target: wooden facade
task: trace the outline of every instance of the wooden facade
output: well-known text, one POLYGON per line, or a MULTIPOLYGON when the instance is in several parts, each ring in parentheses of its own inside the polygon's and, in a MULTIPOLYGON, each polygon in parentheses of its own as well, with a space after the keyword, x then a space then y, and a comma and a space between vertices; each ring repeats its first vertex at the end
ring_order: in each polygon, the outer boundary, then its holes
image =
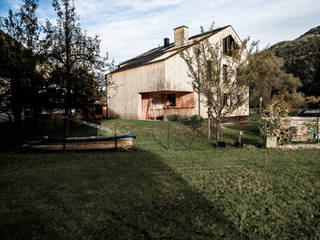
POLYGON ((181 116, 189 116, 190 112, 194 110, 194 93, 192 92, 163 91, 153 92, 141 93, 142 97, 142 120, 155 119, 153 120, 159 119, 163 119, 171 115, 177 114, 181 116))
MULTIPOLYGON (((182 117, 189 117, 193 115, 198 114, 205 118, 207 117, 207 108, 204 99, 199 98, 198 94, 194 92, 191 84, 192 80, 188 74, 188 68, 185 62, 180 55, 181 50, 188 46, 192 46, 193 41, 200 36, 187 37, 188 32, 187 27, 183 26, 174 30, 177 38, 174 42, 168 45, 168 42, 162 46, 156 48, 118 65, 115 70, 107 75, 117 86, 116 90, 111 90, 108 94, 113 96, 108 103, 110 117, 125 119, 138 119, 142 120, 151 119, 164 119, 170 115, 176 114, 182 117), (176 104, 169 104, 174 100, 176 104), (184 40, 180 40, 182 35, 184 40)), ((211 44, 218 44, 222 49, 223 39, 229 36, 240 44, 241 40, 230 25, 214 31, 209 37, 211 44)), ((249 116, 249 97, 248 101, 242 106, 229 116, 249 116)), ((222 64, 227 64, 223 61, 222 64)))

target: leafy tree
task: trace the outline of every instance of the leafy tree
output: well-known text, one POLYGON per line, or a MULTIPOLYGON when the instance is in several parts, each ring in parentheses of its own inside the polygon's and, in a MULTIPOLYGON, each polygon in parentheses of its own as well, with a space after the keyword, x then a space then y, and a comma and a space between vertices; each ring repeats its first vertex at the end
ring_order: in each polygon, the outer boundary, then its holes
POLYGON ((246 51, 245 46, 247 41, 241 42, 234 42, 232 50, 232 57, 225 56, 222 51, 222 47, 219 42, 215 43, 210 40, 211 34, 214 30, 212 25, 210 29, 207 33, 201 26, 201 34, 199 38, 194 41, 190 47, 188 46, 181 52, 181 56, 185 61, 188 67, 188 74, 192 80, 192 85, 195 91, 198 91, 201 95, 203 100, 208 107, 208 119, 212 118, 216 129, 216 142, 217 146, 222 137, 222 127, 221 125, 224 119, 241 107, 247 102, 248 96, 248 80, 244 77, 237 77, 237 69, 239 66, 245 59, 246 51))
POLYGON ((62 101, 66 116, 70 116, 72 108, 78 108, 90 105, 96 101, 99 97, 99 90, 105 78, 103 73, 109 66, 107 62, 107 58, 100 57, 100 52, 99 48, 100 42, 98 36, 90 37, 81 29, 78 17, 75 11, 75 7, 73 1, 69 0, 53 0, 52 4, 57 14, 57 24, 54 25, 47 21, 45 28, 46 37, 42 43, 43 49, 50 64, 51 72, 50 77, 53 89, 56 91, 53 95, 53 102, 62 103, 62 101))
POLYGON ((266 107, 262 114, 262 120, 266 120, 267 126, 266 132, 267 136, 276 136, 280 142, 284 141, 289 140, 290 136, 290 120, 289 116, 290 106, 285 100, 284 96, 283 95, 273 96, 272 100, 266 107))
POLYGON ((0 58, 1 72, 0 79, 1 83, 2 91, 3 92, 1 102, 6 101, 6 110, 12 110, 14 117, 14 121, 17 126, 21 125, 21 120, 23 108, 25 106, 27 97, 25 90, 27 87, 27 67, 26 62, 28 58, 28 54, 26 50, 21 43, 20 43, 7 34, 2 32, 1 31, 0 42, 0 58))
POLYGON ((311 29, 307 32, 298 38, 291 41, 286 41, 278 43, 269 48, 274 52, 276 56, 282 58, 284 61, 284 68, 288 73, 292 73, 295 77, 299 77, 301 81, 302 85, 297 89, 307 96, 311 96, 320 97, 320 39, 319 41, 320 34, 320 26, 311 29))
POLYGON ((20 9, 18 14, 20 18, 21 32, 21 38, 22 42, 27 49, 29 57, 28 62, 28 73, 29 89, 28 87, 27 92, 29 103, 33 113, 33 120, 36 126, 39 116, 39 112, 42 110, 45 97, 43 93, 44 83, 45 80, 41 71, 40 70, 40 65, 46 60, 41 56, 40 51, 39 39, 40 33, 40 28, 36 14, 36 11, 38 7, 38 0, 24 0, 24 3, 20 9))
POLYGON ((257 108, 260 104, 260 98, 262 98, 262 106, 265 106, 270 103, 273 97, 279 95, 283 95, 286 101, 290 101, 293 106, 298 106, 302 104, 304 100, 303 95, 296 90, 301 84, 300 80, 292 75, 287 73, 284 69, 284 64, 282 59, 276 57, 272 51, 267 50, 259 51, 258 46, 258 42, 254 42, 250 47, 247 64, 243 65, 242 66, 239 72, 244 76, 250 79, 250 105, 257 108))
POLYGON ((1 72, 1 76, 10 81, 7 99, 14 114, 14 118, 17 125, 21 125, 21 114, 24 108, 29 107, 33 108, 34 116, 36 116, 36 112, 40 111, 40 106, 39 95, 42 79, 36 68, 38 63, 38 55, 35 53, 37 49, 39 36, 39 27, 36 15, 36 11, 38 4, 38 0, 24 0, 24 4, 20 8, 19 12, 14 13, 10 10, 7 18, 0 18, 0 28, 5 31, 1 35, 1 42, 2 42, 0 51, 2 56, 1 61, 2 68, 7 70, 1 72))

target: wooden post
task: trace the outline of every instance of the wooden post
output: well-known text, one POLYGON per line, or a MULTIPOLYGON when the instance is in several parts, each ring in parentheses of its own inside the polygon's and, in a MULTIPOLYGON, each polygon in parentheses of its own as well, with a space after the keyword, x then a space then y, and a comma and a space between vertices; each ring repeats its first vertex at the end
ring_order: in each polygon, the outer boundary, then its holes
POLYGON ((168 133, 167 144, 168 146, 167 147, 169 152, 170 148, 170 122, 168 119, 168 133))
POLYGON ((220 127, 217 123, 216 121, 215 125, 216 123, 216 147, 218 150, 219 144, 219 133, 220 135, 219 131, 219 127, 220 127))
POLYGON ((200 100, 201 102, 200 96, 201 98, 200 93, 200 88, 198 88, 198 115, 201 116, 200 107, 200 100))
POLYGON ((319 119, 317 116, 317 126, 316 130, 317 128, 317 133, 316 137, 317 139, 317 143, 319 143, 320 134, 319 131, 319 119))
POLYGON ((261 116, 262 112, 262 107, 261 109, 262 105, 262 97, 260 97, 259 100, 259 113, 261 116))

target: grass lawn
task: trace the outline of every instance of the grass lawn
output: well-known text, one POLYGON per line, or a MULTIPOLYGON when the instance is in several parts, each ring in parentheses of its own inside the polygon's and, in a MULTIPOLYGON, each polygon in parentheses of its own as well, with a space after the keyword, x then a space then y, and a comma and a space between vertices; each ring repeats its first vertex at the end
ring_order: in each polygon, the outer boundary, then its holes
MULTIPOLYGON (((258 147, 262 142, 257 129, 258 119, 251 118, 247 126, 243 127, 246 147, 242 149, 235 148, 230 145, 237 137, 240 126, 226 125, 224 140, 230 144, 224 149, 215 149, 207 139, 204 125, 202 135, 194 137, 188 127, 178 122, 171 122, 170 151, 167 150, 167 122, 153 121, 136 121, 116 120, 118 133, 133 133, 137 135, 133 149, 127 152, 119 151, 99 151, 35 153, 27 152, 0 152, 0 239, 320 239, 320 150, 308 150, 286 151, 263 149, 258 147)), ((75 136, 97 134, 96 131, 72 124, 71 135, 75 136)), ((47 124, 39 133, 51 136, 59 135, 59 129, 47 124)), ((114 129, 115 119, 101 122, 104 126, 114 129)))

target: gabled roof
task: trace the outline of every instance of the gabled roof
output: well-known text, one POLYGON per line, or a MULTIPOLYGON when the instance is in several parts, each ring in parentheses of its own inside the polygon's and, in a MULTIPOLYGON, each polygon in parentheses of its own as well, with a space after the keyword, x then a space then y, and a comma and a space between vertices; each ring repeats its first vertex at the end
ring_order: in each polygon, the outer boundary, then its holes
POLYGON ((186 46, 186 45, 180 47, 176 47, 173 43, 169 44, 169 46, 161 46, 150 50, 144 53, 133 58, 123 62, 118 65, 115 70, 109 73, 110 74, 126 70, 145 65, 158 62, 163 61, 177 54, 181 48, 184 48, 192 45, 193 41, 190 41, 202 36, 206 35, 211 36, 229 27, 230 25, 227 26, 215 29, 212 31, 207 32, 189 37, 189 38, 190 43, 186 46))

